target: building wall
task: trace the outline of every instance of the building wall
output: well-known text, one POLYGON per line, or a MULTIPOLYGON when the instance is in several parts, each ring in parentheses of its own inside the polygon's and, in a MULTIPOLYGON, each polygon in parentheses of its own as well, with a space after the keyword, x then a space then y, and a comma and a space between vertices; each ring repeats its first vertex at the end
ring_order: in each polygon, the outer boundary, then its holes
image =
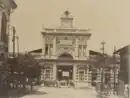
POLYGON ((8 53, 9 41, 8 43, 9 39, 8 41, 9 37, 9 33, 10 21, 10 17, 11 11, 17 7, 16 3, 12 0, 0 0, 0 4, 2 4, 3 8, 0 8, 0 58, 4 58, 0 60, 0 62, 6 62, 6 61, 8 57, 8 53))
POLYGON ((130 46, 127 47, 122 50, 121 49, 120 55, 121 59, 120 64, 120 79, 126 83, 124 84, 128 84, 129 78, 129 72, 130 66, 129 68, 130 64, 130 46))
POLYGON ((0 23, 0 52, 1 58, 3 58, 1 61, 5 61, 7 59, 8 53, 8 29, 9 21, 8 23, 9 16, 8 11, 4 11, 6 12, 0 12, 0 18, 1 16, 0 20, 1 18, 0 23), (4 57, 3 56, 4 54, 4 57))

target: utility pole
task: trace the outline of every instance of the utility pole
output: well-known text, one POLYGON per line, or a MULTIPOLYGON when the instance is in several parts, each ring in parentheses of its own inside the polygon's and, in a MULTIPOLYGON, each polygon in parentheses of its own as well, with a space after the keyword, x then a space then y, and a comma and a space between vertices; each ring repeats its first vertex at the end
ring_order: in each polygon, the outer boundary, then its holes
POLYGON ((13 29, 13 40, 12 38, 13 46, 13 56, 15 59, 15 37, 16 31, 14 26, 13 29))
POLYGON ((104 40, 102 43, 101 41, 102 48, 101 49, 104 56, 105 53, 105 44, 106 44, 104 40))
POLYGON ((16 36, 17 42, 17 47, 18 57, 19 55, 19 36, 16 36))
MULTIPOLYGON (((104 63, 103 68, 105 66, 105 60, 104 56, 105 52, 105 44, 106 44, 104 40, 102 43, 101 41, 102 48, 101 48, 103 56, 103 63, 104 63)), ((103 83, 104 75, 104 70, 102 67, 101 78, 101 92, 105 91, 104 90, 104 81, 103 83)))

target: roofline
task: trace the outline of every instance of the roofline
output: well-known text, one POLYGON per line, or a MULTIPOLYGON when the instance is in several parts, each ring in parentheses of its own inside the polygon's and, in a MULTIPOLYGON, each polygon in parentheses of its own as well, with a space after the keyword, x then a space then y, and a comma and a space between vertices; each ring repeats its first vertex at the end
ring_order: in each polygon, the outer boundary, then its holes
POLYGON ((112 53, 116 54, 120 52, 126 48, 130 47, 130 45, 126 45, 128 46, 125 46, 121 48, 114 52, 112 53))

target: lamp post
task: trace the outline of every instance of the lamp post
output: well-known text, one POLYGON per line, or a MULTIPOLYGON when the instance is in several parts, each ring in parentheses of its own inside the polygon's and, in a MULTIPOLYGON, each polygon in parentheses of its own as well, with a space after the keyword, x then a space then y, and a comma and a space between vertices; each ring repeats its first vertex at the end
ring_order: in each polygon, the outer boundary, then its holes
POLYGON ((19 36, 16 36, 17 42, 17 47, 18 57, 19 55, 19 36))

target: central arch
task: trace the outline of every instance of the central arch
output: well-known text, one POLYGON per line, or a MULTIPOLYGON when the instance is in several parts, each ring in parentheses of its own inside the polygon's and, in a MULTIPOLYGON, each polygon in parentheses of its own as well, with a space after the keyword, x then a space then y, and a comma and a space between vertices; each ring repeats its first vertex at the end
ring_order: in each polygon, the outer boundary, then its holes
POLYGON ((60 59, 69 60, 67 59, 72 60, 73 58, 73 56, 69 53, 65 52, 61 54, 58 56, 58 59, 60 59))
POLYGON ((73 57, 70 53, 64 52, 60 54, 57 59, 60 60, 66 60, 60 64, 57 65, 57 79, 60 80, 68 80, 68 79, 72 80, 73 78, 73 65, 67 62, 67 60, 73 60, 73 57))

